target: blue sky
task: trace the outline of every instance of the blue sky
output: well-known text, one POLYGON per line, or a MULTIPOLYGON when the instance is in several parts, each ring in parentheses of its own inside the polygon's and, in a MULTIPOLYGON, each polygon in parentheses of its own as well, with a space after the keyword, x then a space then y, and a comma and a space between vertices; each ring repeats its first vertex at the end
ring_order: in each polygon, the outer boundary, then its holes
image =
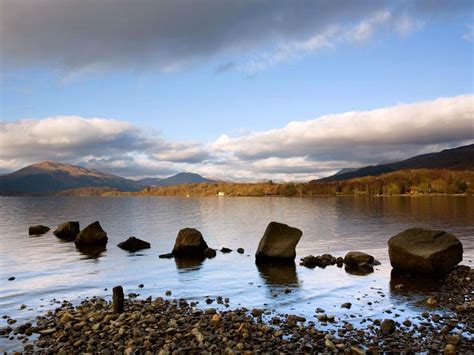
MULTIPOLYGON (((120 134, 136 141, 144 140, 144 148, 117 151, 104 148, 87 136, 83 144, 93 144, 99 151, 84 153, 80 142, 69 146, 55 142, 41 146, 44 157, 33 154, 34 146, 21 146, 0 156, 0 169, 7 171, 38 159, 64 160, 129 176, 164 175, 183 170, 197 171, 209 175, 220 175, 219 168, 223 163, 236 179, 271 178, 274 173, 281 179, 303 179, 326 175, 349 164, 359 166, 371 162, 365 149, 371 142, 364 142, 359 156, 333 158, 311 149, 288 156, 270 155, 257 159, 276 159, 274 167, 262 173, 254 167, 245 169, 247 152, 237 155, 233 149, 216 152, 216 144, 223 135, 238 140, 239 144, 249 136, 258 136, 272 130, 283 129, 289 122, 317 120, 321 116, 354 111, 370 112, 376 109, 473 94, 474 88, 474 12, 469 2, 456 1, 439 7, 427 8, 427 1, 377 2, 375 9, 361 1, 347 14, 338 14, 339 7, 328 12, 334 17, 322 22, 317 15, 305 17, 300 24, 286 17, 288 4, 276 2, 268 9, 282 18, 266 36, 250 32, 244 35, 226 27, 227 35, 221 39, 218 32, 226 25, 218 21, 195 40, 195 28, 177 27, 162 35, 162 39, 180 37, 169 46, 155 42, 156 32, 150 35, 149 43, 133 44, 133 56, 120 55, 128 50, 127 27, 118 26, 108 36, 93 20, 89 34, 87 27, 77 31, 66 29, 65 39, 77 42, 58 47, 57 29, 68 22, 51 25, 50 15, 30 11, 44 20, 28 29, 7 22, 2 29, 1 104, 1 130, 6 135, 14 124, 23 123, 22 128, 30 129, 44 119, 75 117, 86 121, 96 118, 127 123, 129 127, 119 134, 119 142, 128 142, 120 134), (95 32, 102 36, 106 48, 108 40, 114 41, 109 53, 90 41, 95 32), (41 30, 46 34, 30 41, 20 34, 41 30), (81 59, 80 46, 93 48, 81 59), (171 151, 172 159, 165 155, 171 151)), ((423 146, 413 142, 396 148, 388 147, 386 155, 377 155, 377 159, 388 160, 466 142, 466 135, 436 138, 423 146)), ((247 2, 241 16, 230 21, 238 31, 241 23, 249 23, 257 29, 267 24, 252 20, 253 2, 247 2)), ((213 9, 213 2, 203 2, 202 7, 208 6, 211 18, 228 16, 225 9, 213 9)), ((471 119, 473 100, 469 95, 467 103, 467 128, 474 135, 471 119)), ((79 25, 83 22, 73 9, 64 8, 63 12, 79 25)), ((14 3, 7 0, 2 2, 4 16, 16 9, 14 3)), ((113 137, 103 137, 103 129, 95 138, 117 145, 113 137)), ((139 13, 130 15, 129 21, 141 21, 139 13)), ((318 15, 318 1, 312 1, 312 6, 318 15)), ((179 12, 187 3, 178 1, 179 12)), ((248 164, 258 166, 255 156, 248 164)), ((161 19, 148 19, 153 25, 161 19)), ((103 21, 98 11, 97 22, 103 21)))

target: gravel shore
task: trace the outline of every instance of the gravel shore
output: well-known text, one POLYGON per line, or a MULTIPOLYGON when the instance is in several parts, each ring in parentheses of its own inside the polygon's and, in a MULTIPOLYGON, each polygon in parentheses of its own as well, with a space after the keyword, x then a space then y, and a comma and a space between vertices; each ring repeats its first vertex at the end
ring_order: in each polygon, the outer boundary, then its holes
MULTIPOLYGON (((336 352, 352 354, 391 352, 442 352, 449 354, 473 352, 474 346, 472 335, 474 331, 472 318, 474 307, 472 299, 474 270, 466 266, 459 266, 450 273, 437 294, 427 300, 417 323, 406 319, 367 319, 364 328, 358 329, 346 319, 333 319, 318 309, 312 321, 296 315, 275 314, 263 309, 198 309, 196 303, 180 300, 169 300, 161 298, 141 300, 130 298, 125 301, 125 313, 114 314, 111 302, 100 298, 89 299, 76 306, 66 301, 58 308, 36 319, 36 324, 26 323, 13 328, 9 327, 0 329, 0 336, 22 338, 24 352, 57 353, 96 353, 109 354, 118 352, 127 354, 158 353, 244 353, 267 352, 301 353, 336 352), (320 325, 332 323, 333 327, 327 329, 320 325)), ((229 301, 218 298, 217 303, 225 304, 229 301)))

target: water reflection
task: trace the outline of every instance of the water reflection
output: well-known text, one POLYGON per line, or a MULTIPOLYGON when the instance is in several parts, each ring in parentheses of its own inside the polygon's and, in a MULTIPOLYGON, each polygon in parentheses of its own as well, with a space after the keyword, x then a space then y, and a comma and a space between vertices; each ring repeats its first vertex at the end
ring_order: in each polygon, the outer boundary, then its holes
POLYGON ((86 259, 93 259, 91 260, 97 259, 103 256, 104 256, 104 252, 106 251, 106 247, 104 246, 76 246, 76 250, 78 250, 84 257, 80 259, 88 260, 86 259))
POLYGON ((260 275, 267 285, 272 286, 299 286, 299 282, 295 264, 260 264, 256 264, 260 275))
POLYGON ((202 267, 203 261, 206 259, 203 257, 175 257, 174 260, 175 260, 176 266, 180 271, 185 271, 183 272, 189 271, 198 270, 202 267))
POLYGON ((345 267, 345 271, 350 274, 352 275, 359 276, 365 276, 370 274, 374 272, 374 270, 373 266, 369 265, 346 265, 345 267))
POLYGON ((428 294, 435 291, 441 286, 442 280, 438 277, 428 276, 430 275, 413 274, 393 269, 392 270, 390 276, 390 292, 397 294, 411 294, 415 293, 424 294, 428 294))

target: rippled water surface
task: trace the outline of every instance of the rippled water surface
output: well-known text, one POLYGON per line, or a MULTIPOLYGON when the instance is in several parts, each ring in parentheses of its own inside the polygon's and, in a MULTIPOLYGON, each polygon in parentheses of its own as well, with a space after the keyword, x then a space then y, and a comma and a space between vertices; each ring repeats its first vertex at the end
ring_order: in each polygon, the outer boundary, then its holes
MULTIPOLYGON (((10 315, 22 323, 54 307, 52 299, 66 299, 77 302, 86 297, 95 295, 109 297, 113 286, 123 285, 126 293, 139 293, 140 297, 163 296, 166 290, 173 290, 173 297, 203 301, 206 296, 230 297, 232 307, 267 307, 278 312, 289 312, 313 318, 315 308, 320 307, 339 318, 351 316, 355 322, 367 316, 382 317, 385 311, 390 310, 404 318, 417 314, 416 298, 426 296, 430 289, 415 287, 413 292, 397 291, 389 286, 399 283, 389 266, 387 240, 404 229, 417 226, 446 230, 458 236, 464 244, 464 264, 472 265, 474 257, 474 197, 415 197, 240 198, 90 197, 0 197, 0 315, 10 315), (303 236, 297 248, 297 259, 310 254, 317 255, 325 253, 342 256, 349 250, 361 250, 371 254, 382 263, 373 273, 365 276, 353 275, 338 267, 308 269, 298 265, 294 267, 257 267, 254 262, 254 253, 267 224, 274 220, 303 229, 303 236), (44 224, 53 228, 66 220, 79 220, 82 227, 98 219, 110 238, 106 250, 77 250, 74 244, 59 240, 50 232, 42 236, 28 236, 29 225, 44 224), (209 246, 219 249, 224 246, 234 249, 244 247, 245 253, 217 254, 216 258, 199 263, 178 263, 171 259, 159 259, 157 255, 171 251, 178 229, 193 226, 202 232, 209 246), (132 235, 150 242, 152 248, 135 253, 127 253, 115 245, 132 235), (342 302, 352 302, 351 310, 339 307, 342 302), (14 275, 15 281, 6 281, 14 275), (18 310, 25 303, 26 309, 18 310), (284 292, 288 287, 292 293, 284 292)), ((5 339, 0 339, 0 349, 12 348, 5 339)), ((7 323, 1 318, 0 327, 7 323)))

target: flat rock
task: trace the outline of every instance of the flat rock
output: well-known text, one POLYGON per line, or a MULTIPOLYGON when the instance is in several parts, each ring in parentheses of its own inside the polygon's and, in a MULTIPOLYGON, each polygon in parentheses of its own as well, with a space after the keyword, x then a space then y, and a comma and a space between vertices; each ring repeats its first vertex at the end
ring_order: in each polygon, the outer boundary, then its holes
POLYGON ((80 230, 79 222, 75 221, 69 221, 63 223, 59 225, 53 233, 56 237, 66 240, 71 241, 73 241, 76 237, 79 234, 80 230))
POLYGON ((199 230, 192 228, 186 228, 179 231, 175 243, 172 253, 176 256, 184 257, 189 256, 203 256, 206 249, 208 249, 208 246, 199 230))
POLYGON ((131 237, 130 237, 126 240, 118 244, 117 246, 122 249, 129 251, 129 252, 133 252, 144 249, 147 249, 151 247, 150 243, 140 239, 133 236, 131 237))
POLYGON ((296 251, 295 249, 302 235, 302 230, 277 222, 270 222, 267 227, 264 234, 261 239, 255 256, 257 262, 278 262, 293 263, 296 256, 296 251))
POLYGON ((451 270, 462 260, 463 250, 462 244, 457 237, 444 231, 438 230, 431 230, 420 228, 411 228, 394 236, 388 241, 390 262, 394 269, 426 274, 446 274, 451 270))
POLYGON ((42 225, 36 225, 34 226, 30 226, 29 229, 29 235, 39 235, 47 233, 50 229, 49 227, 42 225))
POLYGON ((108 240, 106 232, 102 228, 99 222, 97 221, 89 225, 85 228, 76 236, 75 241, 76 246, 102 246, 106 245, 108 240))

